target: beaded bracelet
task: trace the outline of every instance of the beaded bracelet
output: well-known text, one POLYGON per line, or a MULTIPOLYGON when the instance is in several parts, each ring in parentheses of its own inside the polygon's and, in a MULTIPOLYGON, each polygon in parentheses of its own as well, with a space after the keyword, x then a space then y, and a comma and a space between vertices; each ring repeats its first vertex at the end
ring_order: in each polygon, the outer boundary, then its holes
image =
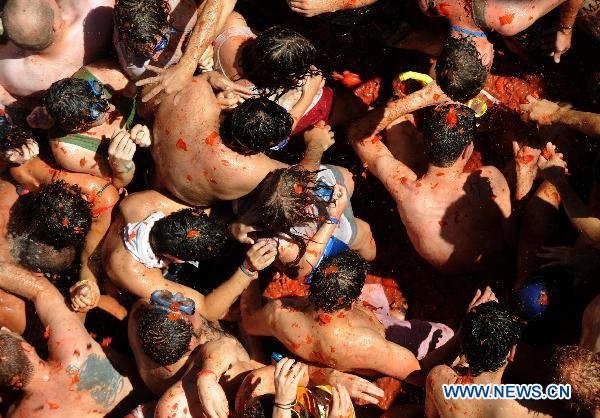
POLYGON ((245 259, 244 261, 239 267, 242 272, 247 276, 251 278, 255 278, 257 276, 257 272, 250 269, 245 259))

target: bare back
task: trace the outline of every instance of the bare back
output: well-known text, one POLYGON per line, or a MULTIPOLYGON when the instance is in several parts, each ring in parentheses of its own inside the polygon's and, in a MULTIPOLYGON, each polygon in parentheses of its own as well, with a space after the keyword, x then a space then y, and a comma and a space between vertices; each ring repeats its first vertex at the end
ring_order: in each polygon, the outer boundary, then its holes
POLYGON ((218 134, 220 110, 211 87, 202 77, 196 77, 190 82, 190 86, 175 97, 175 104, 173 95, 166 97, 162 100, 155 119, 152 152, 156 168, 156 181, 159 187, 167 190, 178 198, 193 206, 209 206, 219 201, 236 199, 249 193, 271 171, 284 165, 261 154, 245 156, 236 153, 225 146, 218 134))

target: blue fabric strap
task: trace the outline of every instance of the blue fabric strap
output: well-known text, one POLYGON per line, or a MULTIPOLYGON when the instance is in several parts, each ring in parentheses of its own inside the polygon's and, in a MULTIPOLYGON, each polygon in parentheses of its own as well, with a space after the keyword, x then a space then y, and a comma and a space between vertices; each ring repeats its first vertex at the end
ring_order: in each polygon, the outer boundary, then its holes
POLYGON ((451 30, 452 30, 465 34, 469 35, 483 38, 487 38, 486 33, 473 31, 467 29, 456 26, 451 26, 451 30))

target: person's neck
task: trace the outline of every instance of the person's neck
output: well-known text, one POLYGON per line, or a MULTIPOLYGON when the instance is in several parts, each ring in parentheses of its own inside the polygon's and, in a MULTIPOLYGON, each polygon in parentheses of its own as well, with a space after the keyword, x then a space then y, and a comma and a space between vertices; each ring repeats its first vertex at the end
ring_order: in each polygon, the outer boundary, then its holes
POLYGON ((24 393, 30 393, 44 391, 47 385, 52 381, 51 374, 51 368, 47 366, 45 362, 39 360, 35 361, 30 359, 32 363, 34 368, 33 375, 31 379, 23 389, 24 393))
POLYGON ((430 164, 424 176, 436 180, 436 182, 453 182, 455 178, 462 174, 464 169, 464 164, 458 162, 448 167, 438 167, 430 164))
POLYGON ((493 372, 484 372, 473 378, 473 383, 484 384, 500 384, 502 380, 502 376, 503 376, 506 365, 493 372))

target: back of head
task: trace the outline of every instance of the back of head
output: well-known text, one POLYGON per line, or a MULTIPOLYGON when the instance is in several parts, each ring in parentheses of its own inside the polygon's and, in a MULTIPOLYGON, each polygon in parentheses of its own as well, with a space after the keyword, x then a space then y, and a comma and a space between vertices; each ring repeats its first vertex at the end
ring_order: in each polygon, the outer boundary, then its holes
POLYGON ((139 320, 138 327, 138 335, 140 344, 145 354, 155 362, 161 365, 168 365, 176 363, 188 351, 192 337, 192 325, 178 314, 174 316, 161 307, 150 305, 143 312, 139 320))
POLYGON ((265 97, 247 99, 232 111, 226 114, 220 129, 220 136, 227 147, 242 155, 250 155, 264 153, 290 136, 292 132, 293 119, 286 109, 265 97))
POLYGON ((585 409, 589 411, 593 411, 600 408, 600 353, 596 353, 579 346, 562 346, 555 348, 552 362, 554 371, 553 381, 558 384, 571 384, 571 395, 570 406, 576 409, 585 409))
POLYGON ((23 49, 34 51, 40 51, 51 45, 54 40, 54 11, 47 1, 43 0, 7 0, 4 6, 2 20, 7 37, 17 46, 23 49))
POLYGON ((0 153, 3 153, 9 150, 13 150, 19 148, 25 144, 29 138, 34 138, 33 133, 29 129, 20 127, 16 125, 9 123, 4 122, 0 122, 0 153))
POLYGON ((436 64, 436 81, 445 94, 455 101, 465 102, 474 97, 483 89, 487 79, 488 71, 482 63, 480 55, 471 37, 465 36, 454 37, 448 36, 444 44, 443 50, 436 64))
POLYGON ((225 223, 215 217, 210 217, 203 212, 190 209, 183 209, 157 221, 150 231, 150 243, 154 252, 161 255, 168 255, 186 261, 200 261, 220 255, 228 239, 225 223))
POLYGON ((461 336, 461 344, 463 352, 467 358, 471 374, 476 377, 483 372, 492 372, 496 371, 505 364, 510 351, 520 338, 521 325, 516 317, 512 313, 496 302, 488 302, 476 306, 472 311, 468 313, 463 325, 461 336))
POLYGON ((459 158, 467 146, 473 141, 475 124, 474 120, 475 116, 473 111, 469 107, 457 104, 439 105, 431 111, 424 120, 422 129, 425 146, 425 150, 431 164, 438 167, 448 167, 454 164, 459 158))
POLYGON ((33 373, 33 365, 25 354, 21 344, 21 340, 10 334, 0 334, 0 389, 10 389, 17 390, 22 388, 28 384, 32 377, 33 373))
POLYGON ((315 306, 319 310, 326 312, 333 312, 342 309, 349 309, 361 294, 365 281, 368 269, 368 264, 358 253, 351 251, 346 251, 337 255, 324 258, 317 269, 313 276, 310 287, 309 299, 315 306))
POLYGON ((169 1, 165 0, 119 0, 115 5, 115 22, 121 38, 129 50, 136 54, 146 54, 151 53, 157 42, 165 32, 169 29, 170 23, 170 10, 169 1))
POLYGON ((58 181, 42 186, 39 190, 20 196, 15 207, 15 218, 10 228, 12 234, 17 235, 25 234, 34 239, 52 246, 57 249, 81 245, 91 226, 92 220, 91 205, 83 198, 81 189, 76 185, 72 185, 62 181, 58 181))
POLYGON ((260 89, 270 94, 279 91, 284 92, 300 86, 301 81, 307 76, 319 74, 316 49, 310 41, 299 33, 285 27, 275 26, 264 31, 256 38, 253 48, 244 48, 243 64, 245 77, 251 81, 260 89))
POLYGON ((56 126, 68 132, 78 132, 92 125, 96 120, 100 119, 109 108, 108 100, 94 92, 88 81, 77 78, 66 78, 54 82, 44 94, 43 98, 43 102, 46 109, 55 122, 56 126))
POLYGON ((53 246, 26 236, 16 236, 11 239, 11 254, 16 261, 23 266, 33 271, 51 274, 58 274, 64 272, 75 261, 77 252, 75 246, 69 246, 59 249, 54 248, 53 246))

